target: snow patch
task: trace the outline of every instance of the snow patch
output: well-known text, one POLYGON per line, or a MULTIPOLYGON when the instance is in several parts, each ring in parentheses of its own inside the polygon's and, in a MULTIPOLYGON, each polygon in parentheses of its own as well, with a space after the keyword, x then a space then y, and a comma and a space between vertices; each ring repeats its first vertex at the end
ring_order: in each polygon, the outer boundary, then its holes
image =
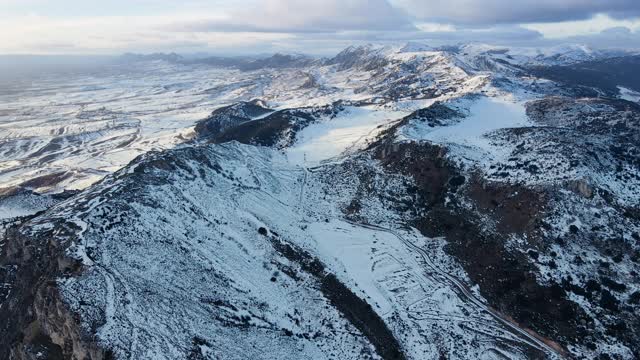
POLYGON ((621 99, 633 102, 640 102, 640 92, 635 91, 621 86, 618 86, 620 97, 621 99))
POLYGON ((470 159, 477 162, 485 162, 491 159, 498 159, 506 157, 511 152, 506 149, 495 146, 492 141, 487 135, 501 129, 534 126, 527 116, 525 107, 523 103, 506 97, 498 97, 492 98, 482 97, 477 100, 464 99, 455 101, 447 105, 462 108, 462 112, 469 114, 460 121, 450 126, 432 128, 423 123, 414 122, 401 131, 401 137, 412 140, 425 140, 449 146, 455 154, 465 159, 470 159))
POLYGON ((348 107, 336 117, 309 126, 298 133, 298 140, 291 148, 287 149, 287 154, 290 161, 297 164, 316 165, 323 161, 328 160, 361 148, 365 145, 367 140, 372 138, 385 128, 384 126, 407 115, 407 112, 381 109, 374 107, 348 107))

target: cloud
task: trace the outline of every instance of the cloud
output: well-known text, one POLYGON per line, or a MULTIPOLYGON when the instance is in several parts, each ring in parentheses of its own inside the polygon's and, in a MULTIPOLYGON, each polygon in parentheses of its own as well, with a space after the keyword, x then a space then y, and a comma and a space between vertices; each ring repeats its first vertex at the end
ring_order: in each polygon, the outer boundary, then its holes
POLYGON ((239 54, 287 51, 330 54, 354 43, 377 42, 385 43, 419 41, 434 45, 468 42, 482 42, 500 45, 541 46, 578 42, 598 47, 640 48, 640 0, 248 0, 57 0, 0 0, 0 53, 57 53, 102 54, 130 51, 139 52, 168 51, 191 52, 214 52, 218 54, 239 54))
POLYGON ((578 43, 588 45, 594 48, 627 49, 640 49, 640 31, 630 29, 626 27, 615 27, 613 28, 606 29, 597 34, 583 35, 570 37, 562 40, 564 42, 578 43))
MULTIPOLYGON (((395 45, 408 42, 416 41, 434 46, 473 42, 480 43, 487 43, 495 45, 536 46, 543 45, 545 40, 540 32, 516 26, 498 26, 484 29, 457 29, 453 31, 447 28, 431 31, 410 31, 402 32, 374 31, 352 31, 329 34, 312 33, 306 34, 301 34, 287 41, 285 45, 290 48, 323 55, 333 54, 350 45, 373 43, 395 45)), ((287 48, 281 48, 277 50, 286 52, 287 48)))
MULTIPOLYGON (((0 54, 112 54, 130 51, 137 52, 175 51, 182 52, 194 52, 214 49, 224 51, 246 52, 250 49, 262 52, 266 51, 271 44, 293 38, 291 34, 257 33, 209 33, 171 32, 157 30, 176 20, 176 16, 130 16, 88 17, 61 19, 32 15, 24 17, 16 17, 9 21, 0 20, 0 54)), ((194 21, 198 18, 182 17, 185 22, 194 21)))
POLYGON ((203 32, 268 32, 291 33, 326 33, 342 31, 364 30, 375 31, 408 31, 416 29, 407 14, 391 5, 387 0, 266 0, 258 3, 254 6, 245 6, 231 12, 227 18, 206 20, 186 23, 174 23, 169 29, 180 31, 203 32))
POLYGON ((619 27, 625 27, 632 30, 636 30, 640 29, 640 18, 622 20, 613 18, 604 14, 599 14, 588 20, 569 21, 552 23, 545 23, 525 24, 524 27, 541 32, 546 38, 555 39, 572 37, 576 36, 597 34, 604 30, 619 27))
POLYGON ((630 18, 640 16, 640 1, 634 0, 497 0, 393 0, 393 4, 407 10, 417 18, 433 21, 458 24, 463 24, 469 26, 546 22, 560 22, 565 21, 587 19, 597 14, 607 14, 615 18, 630 18))

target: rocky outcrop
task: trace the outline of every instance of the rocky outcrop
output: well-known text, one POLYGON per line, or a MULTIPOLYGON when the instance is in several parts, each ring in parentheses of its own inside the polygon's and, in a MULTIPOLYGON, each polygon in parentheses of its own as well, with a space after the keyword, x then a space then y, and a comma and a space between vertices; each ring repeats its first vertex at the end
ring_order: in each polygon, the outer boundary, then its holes
POLYGON ((263 102, 259 100, 254 100, 249 102, 243 102, 224 107, 216 110, 207 118, 197 123, 195 127, 196 137, 197 140, 204 140, 214 138, 230 128, 236 127, 257 117, 273 112, 273 110, 267 108, 263 102))
POLYGON ((566 86, 575 86, 585 88, 591 88, 595 89, 610 96, 614 96, 618 94, 618 86, 622 86, 634 89, 640 89, 640 56, 636 55, 625 56, 584 61, 577 64, 552 66, 543 66, 533 67, 529 69, 530 73, 538 77, 551 79, 566 86))
POLYGON ((101 360, 109 358, 108 353, 101 349, 92 339, 92 335, 85 332, 77 315, 72 312, 62 298, 58 288, 59 276, 65 275, 78 274, 81 269, 81 264, 65 255, 65 244, 59 242, 60 232, 64 232, 64 225, 40 237, 35 238, 23 232, 23 226, 30 221, 26 220, 21 224, 17 224, 7 230, 4 244, 0 249, 0 282, 5 284, 5 296, 0 299, 0 318, 4 320, 0 326, 0 348, 4 353, 1 357, 5 359, 25 360, 46 359, 82 359, 101 360))
MULTIPOLYGON (((428 237, 444 237, 448 242, 447 251, 458 260, 492 305, 521 325, 569 349, 577 346, 581 354, 601 355, 609 342, 623 344, 631 350, 621 357, 637 356, 638 318, 634 313, 633 291, 638 287, 638 220, 633 209, 637 201, 637 137, 631 129, 636 129, 638 117, 635 105, 611 99, 544 99, 529 105, 529 115, 543 126, 532 128, 506 129, 491 138, 512 141, 514 151, 506 164, 493 164, 487 174, 475 168, 461 168, 445 147, 427 142, 396 142, 396 128, 390 128, 368 150, 390 174, 401 174, 413 179, 406 192, 414 195, 414 201, 398 201, 397 208, 410 215, 406 220, 428 237), (569 168, 557 177, 547 166, 559 166, 566 163, 569 168), (529 178, 519 177, 520 171, 530 171, 529 178), (536 138, 528 138, 530 133, 538 134, 536 138), (545 104, 555 109, 543 110, 545 104), (558 107, 571 109, 559 112, 558 107)), ((438 126, 449 117, 448 111, 423 111, 428 126, 438 126)), ((366 212, 358 198, 345 210, 350 217, 366 212)), ((365 185, 366 192, 388 199, 385 189, 365 185)))
POLYGON ((369 71, 380 70, 389 64, 389 60, 384 56, 381 49, 377 49, 372 46, 352 46, 344 50, 331 59, 325 61, 325 64, 330 65, 337 65, 339 70, 358 69, 358 70, 369 71))
MULTIPOLYGON (((283 148, 290 146, 295 142, 297 133, 311 124, 323 118, 333 118, 345 108, 341 102, 336 102, 331 105, 274 111, 269 115, 253 120, 251 118, 251 114, 240 116, 236 114, 229 116, 228 112, 236 110, 226 108, 216 112, 207 120, 199 124, 200 131, 196 127, 196 132, 202 134, 202 138, 211 143, 221 143, 236 141, 246 144, 283 148), (222 122, 226 126, 220 126, 222 122)), ((252 105, 248 108, 253 109, 252 114, 260 113, 265 114, 266 110, 257 109, 252 105)))

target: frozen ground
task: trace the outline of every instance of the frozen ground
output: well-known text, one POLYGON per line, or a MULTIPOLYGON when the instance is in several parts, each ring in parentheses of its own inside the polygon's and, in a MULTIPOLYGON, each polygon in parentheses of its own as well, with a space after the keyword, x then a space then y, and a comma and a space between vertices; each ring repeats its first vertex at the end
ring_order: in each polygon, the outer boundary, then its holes
POLYGON ((618 86, 619 92, 620 92, 620 96, 622 99, 634 102, 640 102, 640 93, 636 91, 620 86, 618 86))
MULTIPOLYGON (((19 229, 25 239, 62 244, 83 266, 82 272, 67 271, 57 279, 61 295, 81 327, 118 358, 341 359, 379 358, 375 337, 348 311, 367 310, 367 327, 377 315, 401 345, 407 359, 450 358, 470 359, 556 358, 562 348, 502 313, 506 309, 489 307, 478 284, 464 266, 491 257, 481 254, 456 260, 444 248, 454 240, 422 235, 407 218, 412 211, 423 211, 415 186, 442 186, 443 206, 469 205, 456 184, 460 179, 442 156, 487 170, 509 160, 522 139, 505 129, 517 128, 516 134, 534 126, 525 113, 525 103, 545 94, 530 92, 532 79, 516 79, 505 52, 489 56, 490 47, 467 47, 461 56, 412 45, 401 49, 355 49, 357 61, 343 69, 344 64, 315 65, 302 69, 261 70, 248 72, 154 62, 132 69, 116 68, 108 73, 61 78, 51 74, 16 92, 1 92, 0 101, 8 106, 0 111, 0 183, 3 188, 19 186, 41 192, 58 192, 65 189, 87 189, 62 203, 45 203, 31 193, 0 201, 0 220, 51 208, 19 229), (302 129, 283 121, 284 136, 295 132, 295 141, 290 147, 273 149, 233 141, 222 144, 189 143, 194 124, 219 106, 259 98, 274 110, 340 103, 339 111, 312 118, 302 129), (380 139, 383 156, 397 164, 378 162, 371 152, 359 153, 373 138, 414 112, 438 101, 463 115, 440 119, 414 118, 394 133, 401 137, 380 139), (430 158, 392 157, 397 140, 432 143, 446 146, 430 158), (344 286, 336 297, 323 281, 334 275, 344 286), (370 305, 340 303, 348 292, 370 305), (418 166, 407 173, 388 171, 405 163, 418 166), (294 245, 298 255, 283 250, 283 244, 294 245), (300 253, 323 264, 320 271, 300 253), (416 174, 434 173, 421 180, 416 174)), ((541 274, 550 278, 577 272, 554 257, 539 252, 538 257, 556 265, 552 272, 540 264, 541 274)), ((528 162, 500 183, 509 192, 508 181, 539 168, 528 162)), ((561 218, 565 232, 588 223, 561 218)), ((267 126, 253 130, 276 136, 283 135, 267 126)), ((558 159, 530 151, 535 158, 558 159)), ((465 172, 462 182, 474 186, 465 172)), ((624 97, 636 96, 622 88, 624 97)), ((504 241, 516 243, 515 234, 504 241)))
POLYGON ((245 72, 199 65, 172 64, 160 61, 115 65, 98 71, 59 74, 54 72, 12 85, 11 89, 0 92, 0 182, 3 188, 20 186, 39 192, 57 192, 67 189, 83 189, 123 166, 142 153, 175 147, 190 139, 195 122, 205 118, 216 108, 239 101, 262 99, 273 109, 280 109, 330 104, 336 101, 372 101, 385 104, 385 110, 370 107, 354 108, 337 122, 318 124, 307 130, 292 157, 304 157, 304 153, 320 152, 311 162, 338 155, 361 137, 396 115, 393 111, 409 112, 425 106, 434 97, 452 97, 473 91, 485 85, 486 75, 470 73, 461 69, 452 58, 440 52, 390 49, 380 52, 369 49, 360 61, 366 64, 383 56, 389 57, 383 68, 371 69, 357 62, 344 69, 341 64, 328 65, 319 63, 303 69, 263 69, 245 72), (319 144, 331 139, 331 148, 319 144), (317 140, 309 140, 309 135, 315 136, 317 140), (405 64, 414 70, 406 71, 405 64))
MULTIPOLYGON (((132 167, 140 169, 134 173, 127 168, 64 206, 58 206, 33 225, 33 232, 48 229, 50 222, 69 218, 81 231, 78 238, 70 238, 72 253, 88 267, 83 276, 59 280, 64 296, 88 327, 97 326, 97 339, 120 357, 130 354, 137 358, 174 359, 190 351, 194 338, 216 350, 216 355, 224 358, 341 359, 356 358, 371 351, 371 343, 336 310, 303 267, 275 251, 266 239, 271 236, 305 250, 317 258, 358 296, 365 300, 393 331, 408 359, 434 358, 444 354, 454 358, 524 357, 525 351, 544 348, 495 319, 481 302, 470 301, 450 279, 453 273, 466 283, 463 271, 443 254, 441 240, 425 238, 415 231, 396 229, 392 223, 369 226, 345 221, 337 199, 327 193, 326 187, 334 188, 338 183, 326 183, 316 173, 305 171, 278 151, 233 143, 194 149, 176 149, 161 155, 153 155, 132 167), (156 164, 176 165, 174 170, 157 169, 156 164), (210 167, 192 158, 209 159, 210 167), (274 349, 267 353, 261 351, 265 347, 274 349), (288 331, 297 336, 286 337, 288 331)), ((390 219, 394 216, 379 207, 380 217, 390 219)), ((340 197, 349 197, 350 188, 339 189, 340 197)))
POLYGON ((439 127, 430 127, 422 123, 414 121, 400 131, 401 139, 416 140, 426 140, 449 147, 458 158, 464 160, 469 160, 474 164, 488 164, 503 160, 510 154, 511 149, 507 149, 502 146, 498 146, 487 136, 498 130, 531 126, 532 122, 527 118, 524 101, 516 99, 512 95, 499 97, 479 97, 455 99, 445 104, 458 111, 465 116, 447 126, 439 127))
POLYGON ((42 192, 60 191, 64 189, 82 189, 123 166, 137 156, 152 150, 166 149, 183 142, 190 137, 191 129, 195 122, 205 117, 216 107, 244 96, 252 97, 239 90, 248 78, 232 71, 192 67, 178 67, 162 63, 151 63, 139 68, 115 67, 111 70, 94 74, 80 74, 69 77, 60 77, 53 73, 43 78, 36 79, 22 89, 0 95, 3 110, 0 114, 0 183, 5 187, 20 185, 42 192))
POLYGON ((364 107, 347 107, 334 118, 325 119, 321 122, 310 125, 297 134, 297 142, 291 147, 287 149, 287 154, 292 162, 309 166, 316 166, 322 161, 332 159, 360 149, 365 145, 367 140, 372 139, 387 126, 409 114, 408 112, 388 110, 375 106, 366 106, 364 107))
POLYGON ((45 210, 57 202, 50 197, 31 193, 21 193, 3 198, 0 198, 0 221, 17 217, 30 215, 39 211, 45 210))

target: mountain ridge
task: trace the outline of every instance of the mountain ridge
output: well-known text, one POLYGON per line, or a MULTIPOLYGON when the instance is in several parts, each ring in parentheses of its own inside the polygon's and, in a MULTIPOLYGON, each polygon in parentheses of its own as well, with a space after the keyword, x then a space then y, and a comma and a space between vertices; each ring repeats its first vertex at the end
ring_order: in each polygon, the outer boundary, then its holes
MULTIPOLYGON (((0 245, 0 311, 5 319, 0 346, 16 358, 105 358, 383 358, 574 358, 614 356, 628 360, 638 356, 638 329, 640 209, 640 104, 620 98, 599 81, 574 83, 533 75, 527 62, 493 46, 442 52, 414 46, 401 48, 350 47, 327 63, 292 57, 271 64, 247 78, 235 72, 221 74, 241 77, 237 82, 222 82, 197 93, 243 94, 193 123, 193 128, 177 145, 146 152, 83 191, 45 204, 43 212, 11 221, 0 245), (296 68, 278 67, 293 62, 296 68)), ((78 117, 79 125, 96 114, 111 121, 119 117, 106 109, 78 117)), ((183 80, 162 89, 175 97, 189 88, 183 80)), ((48 178, 30 182, 45 189, 56 179, 48 178)), ((58 154, 68 142, 58 140, 51 148, 58 154)), ((597 61, 628 64, 617 57, 597 61)), ((185 68, 160 65, 163 72, 185 68)))

